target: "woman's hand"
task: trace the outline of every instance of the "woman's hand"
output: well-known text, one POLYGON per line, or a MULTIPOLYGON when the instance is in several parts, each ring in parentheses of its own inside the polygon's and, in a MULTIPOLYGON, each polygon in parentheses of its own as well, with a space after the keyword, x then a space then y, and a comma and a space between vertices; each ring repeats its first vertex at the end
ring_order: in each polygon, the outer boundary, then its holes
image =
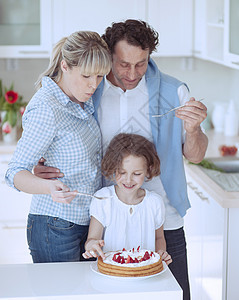
POLYGON ((160 254, 160 257, 161 255, 163 262, 164 260, 166 264, 169 265, 171 262, 172 264, 172 259, 170 255, 165 251, 164 250, 160 250, 156 253, 160 254))
POLYGON ((87 241, 86 240, 85 248, 86 252, 82 254, 85 259, 88 259, 93 257, 97 258, 99 255, 103 258, 101 259, 105 259, 105 256, 102 250, 102 248, 104 245, 104 240, 96 240, 92 239, 87 241))
POLYGON ((49 185, 50 193, 54 202, 62 203, 66 203, 67 204, 71 203, 74 198, 76 197, 77 193, 77 191, 70 191, 69 186, 68 188, 65 184, 58 180, 51 180, 50 182, 49 180, 49 185))

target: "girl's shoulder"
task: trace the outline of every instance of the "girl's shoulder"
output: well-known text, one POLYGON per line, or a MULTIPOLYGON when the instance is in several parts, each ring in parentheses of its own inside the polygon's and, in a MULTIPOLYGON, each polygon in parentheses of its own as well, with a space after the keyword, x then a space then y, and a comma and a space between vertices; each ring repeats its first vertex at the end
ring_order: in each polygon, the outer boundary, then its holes
POLYGON ((163 197, 159 194, 153 191, 148 191, 150 190, 145 189, 145 199, 146 201, 144 202, 150 202, 151 206, 153 203, 157 206, 162 204, 163 202, 163 197))
POLYGON ((96 191, 94 195, 100 197, 108 197, 112 196, 111 197, 115 194, 114 189, 114 185, 111 186, 105 187, 104 187, 97 191, 97 193, 96 191))
POLYGON ((152 191, 145 189, 145 193, 147 198, 156 199, 163 199, 162 195, 159 194, 153 191, 152 191))

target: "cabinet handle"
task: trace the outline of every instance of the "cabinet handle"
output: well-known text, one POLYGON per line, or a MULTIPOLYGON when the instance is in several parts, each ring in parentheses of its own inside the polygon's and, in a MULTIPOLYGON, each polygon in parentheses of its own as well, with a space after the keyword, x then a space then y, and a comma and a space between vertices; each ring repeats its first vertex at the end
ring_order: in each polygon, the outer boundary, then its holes
POLYGON ((198 195, 200 199, 204 201, 208 201, 209 200, 202 192, 198 191, 198 188, 194 186, 192 182, 187 182, 188 186, 198 195))
POLYGON ((49 52, 47 51, 27 51, 23 50, 18 52, 21 54, 49 54, 49 52))
POLYGON ((6 230, 11 229, 9 230, 14 229, 26 229, 26 226, 5 226, 1 228, 4 230, 6 230))
POLYGON ((203 52, 198 50, 193 50, 192 53, 195 54, 201 54, 203 52))
POLYGON ((196 191, 197 189, 198 188, 194 186, 192 182, 187 182, 188 186, 193 190, 196 191))
POLYGON ((201 192, 197 191, 194 192, 199 196, 200 199, 204 201, 208 201, 208 198, 204 196, 205 195, 201 192))

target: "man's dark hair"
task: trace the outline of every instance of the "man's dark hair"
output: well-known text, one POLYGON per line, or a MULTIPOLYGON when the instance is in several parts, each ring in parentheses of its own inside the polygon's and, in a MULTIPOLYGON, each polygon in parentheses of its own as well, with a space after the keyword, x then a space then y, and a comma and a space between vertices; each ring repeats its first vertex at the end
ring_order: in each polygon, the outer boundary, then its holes
POLYGON ((140 47, 144 50, 149 49, 149 54, 156 50, 159 41, 158 38, 159 34, 151 27, 144 21, 138 20, 129 19, 124 22, 114 23, 113 22, 111 27, 108 27, 102 37, 108 45, 111 54, 113 54, 115 49, 115 45, 121 40, 125 40, 131 45, 135 46, 140 47))

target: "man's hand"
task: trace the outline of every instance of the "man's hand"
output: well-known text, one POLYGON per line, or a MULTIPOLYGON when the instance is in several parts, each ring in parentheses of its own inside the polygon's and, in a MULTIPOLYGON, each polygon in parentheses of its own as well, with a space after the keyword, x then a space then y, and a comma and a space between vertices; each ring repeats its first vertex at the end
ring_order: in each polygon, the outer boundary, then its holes
POLYGON ((206 119, 207 115, 207 108, 202 102, 198 101, 195 100, 192 96, 188 102, 187 101, 186 106, 185 106, 179 109, 175 112, 176 117, 181 118, 184 122, 184 128, 188 134, 192 134, 196 132, 200 129, 200 124, 206 119))
POLYGON ((207 116, 207 109, 205 105, 199 101, 197 101, 192 97, 186 104, 186 106, 177 110, 175 114, 176 116, 184 121, 184 127, 186 134, 185 141, 183 145, 183 153, 186 159, 194 163, 198 163, 201 162, 205 155, 208 143, 208 139, 206 135, 202 131, 200 125, 205 119, 207 116))
POLYGON ((60 178, 64 176, 64 174, 60 172, 60 170, 56 168, 43 165, 46 160, 42 157, 39 161, 37 165, 33 168, 33 173, 38 177, 45 179, 51 179, 60 178))

